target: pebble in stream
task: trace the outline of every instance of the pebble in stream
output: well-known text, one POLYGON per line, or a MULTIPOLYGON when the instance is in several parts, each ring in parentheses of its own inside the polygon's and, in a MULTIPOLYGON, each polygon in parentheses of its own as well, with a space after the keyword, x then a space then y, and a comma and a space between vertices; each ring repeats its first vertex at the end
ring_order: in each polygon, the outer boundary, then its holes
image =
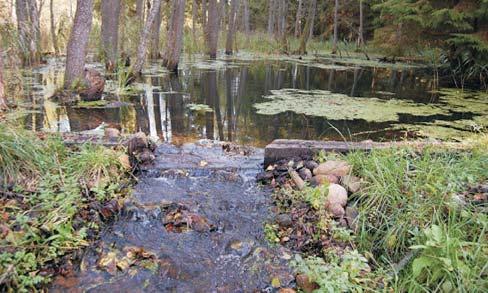
MULTIPOLYGON (((263 150, 224 151, 221 144, 204 141, 194 144, 187 144, 180 147, 161 145, 156 151, 156 159, 153 165, 144 169, 139 183, 135 188, 133 201, 127 205, 123 216, 103 232, 99 247, 88 250, 84 257, 82 268, 78 274, 70 279, 70 285, 91 292, 249 292, 272 291, 271 283, 274 278, 284 287, 293 281, 293 276, 282 256, 284 252, 268 246, 264 237, 263 224, 270 216, 270 191, 257 186, 253 178, 260 170, 263 157, 263 150), (147 267, 148 260, 130 261, 128 266, 121 260, 114 261, 115 272, 110 273, 100 265, 100 258, 111 251, 123 259, 125 250, 135 247, 146 253, 147 258, 157 263, 157 267, 147 267)), ((54 282, 54 289, 65 290, 59 282, 54 282)))

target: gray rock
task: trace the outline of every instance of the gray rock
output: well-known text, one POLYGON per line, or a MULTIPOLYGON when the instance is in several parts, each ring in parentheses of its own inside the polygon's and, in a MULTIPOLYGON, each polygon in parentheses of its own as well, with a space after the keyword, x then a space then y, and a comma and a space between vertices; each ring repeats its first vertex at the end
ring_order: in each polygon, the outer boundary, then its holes
POLYGON ((316 162, 311 160, 310 161, 306 161, 304 164, 305 167, 311 170, 313 170, 319 166, 320 165, 316 162))
POLYGON ((311 170, 307 168, 302 168, 299 170, 299 174, 302 179, 306 181, 310 181, 311 180, 313 176, 311 170))
POLYGON ((280 226, 284 227, 288 227, 292 226, 293 222, 291 216, 287 214, 280 214, 276 217, 276 221, 280 226))
POLYGON ((354 231, 357 232, 358 228, 358 220, 359 214, 358 210, 354 207, 346 207, 345 212, 345 218, 347 222, 349 228, 354 231))

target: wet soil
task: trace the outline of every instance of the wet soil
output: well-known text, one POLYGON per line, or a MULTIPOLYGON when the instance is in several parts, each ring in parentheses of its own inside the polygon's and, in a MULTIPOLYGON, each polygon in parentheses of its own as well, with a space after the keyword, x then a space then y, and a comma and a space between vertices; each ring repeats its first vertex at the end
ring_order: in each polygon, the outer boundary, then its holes
POLYGON ((165 144, 158 147, 154 164, 143 168, 132 198, 126 205, 121 217, 105 230, 96 246, 88 249, 82 258, 80 267, 74 274, 58 277, 54 282, 53 291, 129 292, 250 292, 273 291, 270 283, 276 284, 276 278, 284 288, 294 280, 285 260, 291 254, 282 248, 270 248, 264 238, 264 222, 270 218, 271 190, 257 186, 254 178, 262 167, 263 150, 248 148, 244 149, 225 144, 201 141, 194 144, 185 144, 179 147, 165 144))

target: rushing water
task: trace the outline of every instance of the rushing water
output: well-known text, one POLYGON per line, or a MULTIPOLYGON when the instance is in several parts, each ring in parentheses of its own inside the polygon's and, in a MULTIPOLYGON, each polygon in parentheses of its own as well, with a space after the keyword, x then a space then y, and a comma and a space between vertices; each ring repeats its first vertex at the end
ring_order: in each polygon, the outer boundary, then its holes
MULTIPOLYGON (((419 67, 404 67, 379 63, 347 66, 333 64, 330 59, 307 60, 289 58, 282 60, 256 60, 252 58, 223 59, 209 61, 196 57, 182 63, 178 76, 170 75, 156 61, 150 64, 133 91, 117 95, 114 81, 108 81, 104 98, 109 101, 124 101, 97 108, 93 107, 61 106, 47 99, 62 82, 63 60, 50 60, 49 64, 36 69, 25 76, 24 98, 34 111, 22 120, 26 128, 38 130, 69 132, 85 131, 102 126, 116 127, 127 133, 142 131, 163 141, 176 143, 205 138, 262 146, 277 138, 360 140, 366 139, 383 140, 394 139, 405 135, 397 125, 420 125, 434 120, 449 121, 471 119, 473 115, 469 111, 464 113, 456 112, 418 116, 411 113, 400 114, 398 119, 390 121, 373 121, 361 119, 346 119, 309 116, 289 111, 273 115, 258 114, 254 104, 266 101, 265 97, 273 90, 282 89, 324 90, 353 97, 379 98, 384 100, 397 99, 421 105, 437 102, 439 96, 432 93, 435 83, 426 69, 419 67)), ((90 66, 103 70, 101 64, 91 63, 90 66)))

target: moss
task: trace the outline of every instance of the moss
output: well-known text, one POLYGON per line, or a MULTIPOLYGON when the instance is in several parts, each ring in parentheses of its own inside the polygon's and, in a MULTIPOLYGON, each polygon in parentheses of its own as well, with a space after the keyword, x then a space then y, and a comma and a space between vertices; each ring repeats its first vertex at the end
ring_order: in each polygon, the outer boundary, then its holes
POLYGON ((99 100, 95 101, 82 101, 78 102, 76 107, 81 108, 101 108, 105 107, 108 103, 108 101, 104 100, 99 100))

